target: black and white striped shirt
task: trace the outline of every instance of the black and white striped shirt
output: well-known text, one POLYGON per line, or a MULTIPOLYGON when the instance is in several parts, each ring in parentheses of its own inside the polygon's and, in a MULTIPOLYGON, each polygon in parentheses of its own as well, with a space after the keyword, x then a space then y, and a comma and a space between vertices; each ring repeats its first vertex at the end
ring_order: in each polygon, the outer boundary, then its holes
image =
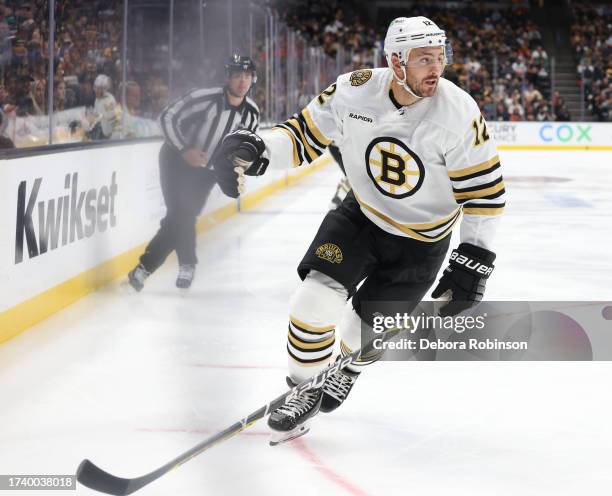
POLYGON ((252 98, 246 97, 240 105, 236 107, 230 105, 224 88, 194 89, 169 104, 162 112, 160 116, 161 128, 167 142, 176 148, 180 152, 190 148, 202 149, 208 157, 212 156, 222 138, 229 133, 240 128, 256 132, 259 124, 259 110, 252 98))

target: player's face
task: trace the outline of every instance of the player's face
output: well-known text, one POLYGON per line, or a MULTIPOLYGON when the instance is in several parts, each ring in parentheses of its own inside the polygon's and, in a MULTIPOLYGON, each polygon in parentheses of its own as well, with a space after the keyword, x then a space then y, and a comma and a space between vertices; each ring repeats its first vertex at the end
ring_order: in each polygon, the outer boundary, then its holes
POLYGON ((237 71, 239 72, 234 72, 230 75, 228 85, 228 89, 231 95, 242 98, 244 98, 248 92, 251 86, 253 77, 251 71, 237 71))
POLYGON ((410 87, 417 96, 424 97, 430 97, 434 95, 440 78, 444 68, 445 60, 444 47, 430 47, 411 49, 408 61, 406 65, 407 81, 410 87))

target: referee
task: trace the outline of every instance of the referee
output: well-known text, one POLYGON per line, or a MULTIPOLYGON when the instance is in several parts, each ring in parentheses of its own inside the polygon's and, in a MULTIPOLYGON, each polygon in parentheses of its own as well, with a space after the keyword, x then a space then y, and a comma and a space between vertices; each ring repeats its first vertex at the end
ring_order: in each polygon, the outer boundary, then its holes
POLYGON ((161 127, 165 140, 161 148, 159 158, 161 187, 167 210, 157 233, 149 243, 136 266, 128 275, 128 282, 137 291, 142 290, 146 278, 163 264, 168 255, 173 251, 177 253, 179 268, 176 286, 185 289, 189 288, 194 278, 197 261, 196 252, 196 220, 216 182, 216 175, 209 161, 224 136, 238 129, 247 129, 252 132, 257 132, 259 121, 259 111, 257 105, 247 95, 251 87, 256 81, 256 70, 251 58, 235 55, 226 64, 226 83, 223 88, 195 89, 168 105, 160 115, 161 127))

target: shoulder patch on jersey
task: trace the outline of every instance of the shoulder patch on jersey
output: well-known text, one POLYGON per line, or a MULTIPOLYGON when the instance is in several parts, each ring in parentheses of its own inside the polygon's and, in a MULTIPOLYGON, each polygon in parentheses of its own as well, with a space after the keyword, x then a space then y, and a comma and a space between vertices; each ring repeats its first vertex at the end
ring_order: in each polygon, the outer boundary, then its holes
POLYGON ((368 69, 362 70, 355 71, 351 73, 350 78, 351 86, 358 86, 362 85, 368 81, 372 76, 372 71, 368 69))
POLYGON ((343 261, 343 255, 341 250, 336 244, 330 243, 325 243, 317 248, 315 252, 316 256, 329 262, 339 264, 343 261))

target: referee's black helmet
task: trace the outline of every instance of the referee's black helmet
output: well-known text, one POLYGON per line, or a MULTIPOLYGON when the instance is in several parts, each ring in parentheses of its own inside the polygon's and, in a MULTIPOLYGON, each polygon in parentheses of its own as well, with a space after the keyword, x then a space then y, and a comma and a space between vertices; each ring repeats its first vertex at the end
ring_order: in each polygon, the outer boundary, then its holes
POLYGON ((229 79, 231 75, 237 72, 250 71, 252 75, 252 82, 254 85, 257 81, 257 77, 256 68, 255 64, 250 57, 242 56, 238 54, 234 54, 227 62, 225 65, 226 78, 229 79))

